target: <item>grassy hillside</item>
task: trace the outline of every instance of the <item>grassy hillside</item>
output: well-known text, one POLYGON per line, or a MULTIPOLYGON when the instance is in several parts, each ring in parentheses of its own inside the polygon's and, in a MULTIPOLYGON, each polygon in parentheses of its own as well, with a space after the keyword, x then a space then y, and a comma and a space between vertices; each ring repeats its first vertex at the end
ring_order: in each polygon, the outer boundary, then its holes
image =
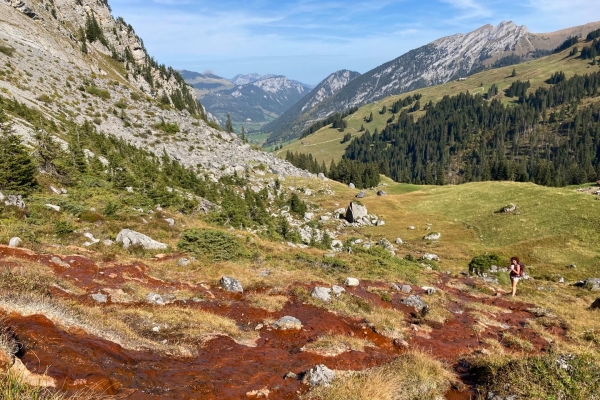
MULTIPOLYGON (((498 88, 499 92, 497 97, 507 104, 515 99, 504 96, 504 90, 517 80, 525 81, 529 80, 532 84, 527 92, 534 92, 538 87, 546 85, 545 81, 554 73, 560 71, 565 72, 567 78, 597 71, 599 66, 592 66, 590 60, 583 60, 577 57, 569 57, 570 48, 562 52, 521 64, 489 70, 470 76, 465 81, 454 81, 441 85, 424 88, 396 96, 392 96, 362 107, 354 114, 346 118, 348 125, 344 132, 326 127, 304 138, 294 142, 277 151, 277 155, 284 157, 287 151, 311 154, 320 162, 325 161, 327 165, 333 160, 338 161, 344 153, 347 143, 341 143, 343 136, 349 132, 352 136, 363 134, 360 130, 361 126, 373 133, 377 128, 380 132, 386 125, 387 120, 394 115, 388 112, 393 103, 400 99, 416 93, 423 94, 420 102, 422 107, 430 101, 436 102, 446 95, 452 96, 462 92, 478 93, 485 94, 494 83, 498 88), (367 124, 365 120, 372 112, 374 120, 367 124), (378 113, 385 105, 388 110, 385 114, 378 113), (516 77, 511 76, 514 67, 516 71, 516 77)), ((580 50, 585 44, 581 41, 577 46, 580 50)), ((423 115, 424 111, 416 112, 417 116, 423 115)))

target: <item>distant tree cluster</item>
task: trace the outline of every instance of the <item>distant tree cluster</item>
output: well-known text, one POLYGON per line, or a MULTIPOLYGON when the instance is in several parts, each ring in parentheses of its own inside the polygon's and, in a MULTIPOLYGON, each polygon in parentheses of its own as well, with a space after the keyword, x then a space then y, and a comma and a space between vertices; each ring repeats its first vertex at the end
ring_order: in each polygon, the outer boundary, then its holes
POLYGON ((397 114, 401 109, 412 104, 413 104, 414 101, 419 101, 422 96, 421 94, 417 93, 413 95, 410 95, 402 99, 400 99, 393 103, 393 104, 390 110, 393 114, 397 114))
POLYGON ((346 184, 352 183, 359 188, 363 188, 374 187, 378 185, 380 181, 380 177, 378 165, 374 163, 363 163, 352 160, 343 157, 337 164, 333 161, 331 163, 328 175, 329 178, 346 184))
POLYGON ((337 113, 331 115, 325 119, 318 121, 302 132, 300 138, 303 138, 315 132, 328 125, 332 124, 334 129, 343 129, 347 127, 347 123, 343 120, 348 116, 354 114, 358 109, 358 107, 353 107, 343 112, 337 113))
POLYGON ((505 90, 505 95, 508 97, 525 97, 527 91, 530 87, 531 85, 529 81, 522 81, 518 80, 514 82, 513 81, 510 87, 505 90))
POLYGON ((576 36, 572 36, 568 38, 560 45, 554 50, 554 53, 558 53, 565 50, 574 45, 578 43, 580 37, 576 36))
POLYGON ((424 116, 417 120, 405 111, 379 134, 366 135, 354 138, 346 149, 345 158, 379 166, 381 171, 397 181, 417 183, 456 183, 485 180, 506 180, 529 181, 544 185, 565 185, 597 180, 600 176, 600 104, 581 102, 586 98, 596 97, 600 86, 600 72, 563 80, 563 73, 553 75, 557 83, 550 87, 541 87, 526 96, 520 96, 517 105, 507 106, 498 99, 486 100, 483 96, 464 93, 451 97, 447 96, 428 108, 424 116))
POLYGON ((306 154, 297 152, 293 153, 288 150, 286 153, 286 160, 295 166, 299 168, 304 169, 312 173, 316 174, 323 173, 327 176, 327 169, 324 162, 320 164, 313 158, 312 154, 306 154))

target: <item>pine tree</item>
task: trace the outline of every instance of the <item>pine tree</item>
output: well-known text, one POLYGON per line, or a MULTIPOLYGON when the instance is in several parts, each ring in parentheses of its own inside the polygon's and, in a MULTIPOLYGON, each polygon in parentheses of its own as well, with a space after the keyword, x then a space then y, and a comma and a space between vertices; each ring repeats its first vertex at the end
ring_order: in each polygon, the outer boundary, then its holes
POLYGON ((3 109, 0 109, 0 190, 12 192, 26 193, 31 191, 36 188, 37 184, 35 179, 36 167, 32 158, 17 136, 14 135, 11 122, 3 109))
POLYGON ((517 75, 516 70, 514 67, 510 76, 512 77, 516 77, 517 75))
POLYGON ((234 131, 234 130, 231 119, 229 114, 227 114, 226 126, 225 127, 226 132, 231 133, 235 132, 234 131))
POLYGON ((245 128, 243 125, 241 128, 241 139, 243 143, 247 143, 247 140, 245 132, 245 128))

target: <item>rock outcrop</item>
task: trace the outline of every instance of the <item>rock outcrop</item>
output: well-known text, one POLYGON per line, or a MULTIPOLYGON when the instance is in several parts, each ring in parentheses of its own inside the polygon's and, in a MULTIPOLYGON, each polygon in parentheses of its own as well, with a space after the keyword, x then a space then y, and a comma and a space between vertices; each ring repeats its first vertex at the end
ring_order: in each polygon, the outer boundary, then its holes
POLYGON ((165 244, 157 241, 145 235, 135 231, 127 229, 123 229, 118 233, 116 240, 117 243, 122 244, 126 250, 132 246, 139 246, 146 250, 157 250, 166 249, 169 247, 165 244))

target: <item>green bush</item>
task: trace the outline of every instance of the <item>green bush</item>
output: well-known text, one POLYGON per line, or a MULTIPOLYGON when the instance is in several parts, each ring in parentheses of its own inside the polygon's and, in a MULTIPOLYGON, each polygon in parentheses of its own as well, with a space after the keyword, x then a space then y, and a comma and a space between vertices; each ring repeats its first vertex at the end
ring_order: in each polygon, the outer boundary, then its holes
POLYGON ((101 98, 105 100, 110 99, 111 96, 109 91, 104 89, 101 89, 95 86, 87 86, 85 89, 86 92, 101 98))
POLYGON ((215 261, 232 260, 243 258, 248 256, 245 246, 236 236, 229 233, 218 230, 208 229, 190 229, 183 233, 182 238, 178 244, 179 249, 195 256, 211 259, 215 261))
POLYGON ((492 265, 500 266, 504 264, 503 260, 496 254, 489 254, 485 253, 487 254, 477 256, 473 258, 469 264, 469 270, 471 274, 477 275, 489 272, 492 265))
POLYGON ((471 363, 471 371, 479 383, 477 387, 478 392, 484 394, 491 392, 503 398, 513 395, 521 399, 556 399, 585 400, 597 398, 600 391, 600 363, 590 354, 559 354, 551 353, 539 356, 510 358, 498 363, 489 363, 478 361, 471 363))
POLYGON ((54 225, 54 232, 58 235, 66 235, 71 233, 74 232, 75 228, 70 222, 63 220, 58 220, 54 225))

